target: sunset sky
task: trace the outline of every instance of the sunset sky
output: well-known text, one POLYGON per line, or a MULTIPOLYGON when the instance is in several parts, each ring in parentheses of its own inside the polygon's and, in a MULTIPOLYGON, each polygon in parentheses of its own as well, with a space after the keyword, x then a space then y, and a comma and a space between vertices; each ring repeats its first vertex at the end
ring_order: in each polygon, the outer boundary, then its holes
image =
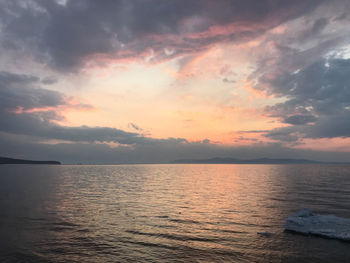
POLYGON ((303 158, 327 161, 350 161, 350 0, 296 0, 292 1, 274 0, 114 0, 65 0, 0 0, 0 156, 33 159, 52 159, 70 163, 111 163, 164 162, 182 158, 232 157, 237 158, 303 158))

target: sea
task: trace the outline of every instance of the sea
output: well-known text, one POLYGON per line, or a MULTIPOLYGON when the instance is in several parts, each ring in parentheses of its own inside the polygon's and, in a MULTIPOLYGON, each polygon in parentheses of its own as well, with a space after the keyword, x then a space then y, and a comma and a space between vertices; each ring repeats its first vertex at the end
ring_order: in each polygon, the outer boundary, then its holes
POLYGON ((0 165, 0 262, 188 262, 350 262, 350 243, 308 235, 299 235, 284 231, 285 219, 290 215, 305 208, 321 214, 331 214, 341 217, 350 218, 350 165, 251 165, 219 164, 150 164, 141 165, 0 165))

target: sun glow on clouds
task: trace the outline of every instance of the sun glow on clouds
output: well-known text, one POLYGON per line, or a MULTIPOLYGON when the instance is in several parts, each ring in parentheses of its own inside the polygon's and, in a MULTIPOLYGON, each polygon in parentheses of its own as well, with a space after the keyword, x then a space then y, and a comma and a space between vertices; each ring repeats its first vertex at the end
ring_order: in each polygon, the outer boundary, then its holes
MULTIPOLYGON (((80 111, 65 111, 65 123, 71 125, 105 126, 134 131, 129 126, 130 122, 135 123, 143 129, 147 135, 156 138, 179 137, 192 141, 208 140, 228 144, 245 144, 254 141, 251 134, 242 138, 241 130, 272 129, 282 125, 277 121, 273 120, 264 114, 263 107, 285 101, 282 97, 277 98, 255 88, 249 77, 254 71, 257 58, 261 51, 261 46, 265 40, 266 35, 250 41, 241 43, 220 43, 202 51, 154 63, 150 63, 154 56, 154 52, 149 50, 139 58, 134 59, 111 59, 105 56, 96 56, 90 57, 82 74, 79 81, 84 87, 83 92, 76 93, 80 98, 95 106, 93 111, 88 112, 80 111)), ((234 25, 224 28, 215 27, 210 29, 209 34, 219 31, 223 33, 232 32, 234 25)), ((269 34, 276 35, 283 34, 286 30, 286 26, 282 25, 271 30, 269 34)), ((165 53, 170 56, 176 53, 175 49, 165 49, 165 53)), ((268 141, 265 137, 258 136, 255 140, 268 141)))
POLYGON ((276 123, 271 122, 269 118, 264 116, 262 108, 267 105, 271 105, 282 100, 266 96, 251 87, 251 83, 247 79, 252 72, 253 61, 251 55, 252 48, 257 47, 260 43, 256 40, 245 44, 236 45, 222 44, 199 54, 187 55, 164 62, 155 64, 145 63, 131 63, 123 64, 119 62, 108 64, 104 67, 94 67, 86 70, 84 74, 87 78, 83 93, 79 94, 82 99, 94 105, 96 111, 90 112, 67 112, 65 116, 68 124, 73 125, 108 126, 128 130, 133 130, 128 126, 130 122, 135 123, 151 136, 156 138, 179 137, 192 141, 208 139, 223 143, 237 143, 238 136, 234 135, 234 131, 253 129, 251 130, 276 128, 276 123))
POLYGON ((38 134, 38 139, 48 139, 47 144, 74 143, 84 133, 86 138, 80 142, 104 148, 122 149, 152 143, 159 149, 170 145, 201 144, 228 147, 278 144, 288 148, 298 149, 331 150, 343 152, 349 151, 350 78, 348 73, 350 62, 348 0, 328 1, 211 1, 113 1, 106 3, 91 1, 56 1, 23 0, 4 5, 0 27, 2 58, 0 62, 0 110, 2 125, 0 132, 31 136, 38 134))

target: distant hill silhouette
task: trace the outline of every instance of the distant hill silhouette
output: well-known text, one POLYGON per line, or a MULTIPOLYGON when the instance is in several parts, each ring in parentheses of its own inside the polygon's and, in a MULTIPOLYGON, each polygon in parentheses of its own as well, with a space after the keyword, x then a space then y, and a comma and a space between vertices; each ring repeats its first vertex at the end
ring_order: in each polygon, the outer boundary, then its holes
POLYGON ((326 162, 322 162, 304 159, 278 159, 268 158, 250 159, 246 159, 224 158, 214 157, 216 158, 204 159, 181 159, 175 160, 171 163, 184 164, 321 164, 326 162))
POLYGON ((36 161, 30 160, 16 159, 12 158, 0 157, 0 164, 47 164, 56 165, 60 165, 61 163, 57 161, 36 161))

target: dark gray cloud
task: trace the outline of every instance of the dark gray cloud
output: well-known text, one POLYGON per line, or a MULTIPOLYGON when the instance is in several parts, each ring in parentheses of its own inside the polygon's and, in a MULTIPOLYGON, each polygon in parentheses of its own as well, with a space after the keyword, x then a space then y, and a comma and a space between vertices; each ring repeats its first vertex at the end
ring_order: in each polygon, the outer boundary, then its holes
POLYGON ((67 98, 62 94, 58 92, 46 89, 38 88, 40 84, 40 80, 38 77, 25 75, 14 74, 7 72, 2 71, 0 74, 0 112, 6 112, 20 110, 29 110, 37 108, 54 107, 62 106, 67 104, 66 100, 67 98))
POLYGON ((210 158, 214 156, 242 158, 242 159, 267 157, 272 158, 303 158, 316 160, 333 161, 349 161, 349 154, 344 152, 324 152, 288 148, 276 143, 274 144, 253 144, 249 146, 227 146, 208 143, 194 142, 196 143, 180 143, 176 141, 164 141, 158 144, 138 144, 131 147, 127 146, 111 147, 105 144, 89 143, 68 143, 48 144, 37 142, 34 137, 20 136, 16 136, 4 133, 0 133, 0 156, 5 155, 19 158, 46 159, 60 160, 65 163, 75 163, 79 162, 88 163, 119 163, 152 162, 166 162, 177 159, 190 158, 210 158))
POLYGON ((328 19, 323 17, 324 18, 320 18, 315 21, 312 28, 311 33, 311 34, 315 35, 313 34, 318 34, 326 27, 328 23, 328 19))
MULTIPOLYGON (((86 58, 92 55, 106 55, 118 58, 139 56, 152 47, 159 59, 201 50, 216 42, 233 40, 238 41, 249 39, 279 24, 307 13, 323 2, 319 0, 302 0, 290 1, 268 0, 254 1, 224 0, 220 1, 198 0, 187 1, 181 0, 172 0, 168 1, 158 0, 105 0, 101 1, 87 0, 71 0, 62 5, 57 1, 36 0, 28 1, 22 0, 6 1, 2 0, 0 4, 1 44, 7 49, 21 50, 25 48, 40 61, 47 63, 56 68, 65 71, 74 70, 83 63, 86 58), (226 34, 207 31, 212 26, 226 25, 231 23, 237 23, 236 29, 226 34), (166 54, 165 48, 173 50, 171 55, 166 54), (190 35, 204 33, 195 38, 190 35)), ((315 24, 314 31, 320 31, 324 25, 323 20, 315 24)))
POLYGON ((133 129, 139 132, 143 132, 143 129, 134 123, 130 123, 129 122, 128 127, 133 129))
POLYGON ((344 110, 342 113, 331 115, 326 116, 322 118, 313 126, 308 126, 306 132, 306 136, 313 138, 322 138, 345 137, 350 137, 350 110, 344 110))
POLYGON ((299 144, 299 140, 302 138, 311 138, 315 139, 322 138, 335 138, 339 137, 346 138, 350 137, 350 111, 347 111, 341 114, 320 117, 314 124, 310 125, 296 125, 287 127, 277 128, 270 131, 265 134, 266 137, 275 140, 299 144))
POLYGON ((260 47, 266 51, 259 57, 256 69, 250 77, 256 88, 278 98, 283 98, 284 102, 266 107, 265 111, 268 116, 276 118, 281 122, 289 124, 291 126, 274 129, 262 135, 272 139, 296 144, 302 142, 302 138, 322 138, 349 137, 350 126, 348 120, 350 109, 350 61, 344 54, 344 48, 349 44, 348 28, 343 25, 349 22, 345 20, 344 9, 348 9, 349 1, 334 1, 332 4, 328 3, 306 17, 294 21, 286 25, 284 34, 269 35, 260 47), (265 45, 272 49, 264 49, 265 45))
POLYGON ((288 127, 276 128, 271 131, 270 131, 264 135, 266 137, 275 140, 283 142, 293 143, 295 144, 300 138, 300 134, 297 133, 297 128, 296 130, 295 126, 290 126, 292 127, 288 127))
POLYGON ((289 128, 278 128, 267 134, 268 137, 286 141, 298 138, 290 135, 299 132, 303 137, 316 138, 350 137, 350 124, 349 120, 350 112, 350 59, 334 58, 323 58, 308 66, 302 69, 298 73, 283 74, 270 81, 270 86, 275 92, 289 97, 290 99, 285 102, 266 108, 268 114, 275 117, 282 118, 284 122, 297 126, 289 128))
POLYGON ((311 122, 314 122, 318 119, 315 116, 311 115, 302 115, 298 114, 300 115, 293 115, 286 118, 284 120, 285 123, 296 125, 302 125, 307 124, 311 122))
POLYGON ((46 77, 42 79, 41 78, 41 83, 46 85, 50 85, 58 82, 58 80, 56 78, 52 77, 46 77))
POLYGON ((316 19, 313 24, 312 27, 308 28, 301 33, 299 37, 300 41, 311 40, 309 39, 313 40, 314 37, 319 35, 325 28, 328 24, 329 22, 327 18, 323 17, 316 19))
POLYGON ((292 98, 289 103, 295 103, 299 106, 303 106, 304 110, 307 106, 312 106, 315 112, 327 114, 328 113, 341 111, 344 107, 348 105, 350 96, 349 83, 350 77, 349 73, 350 65, 350 59, 334 58, 321 58, 297 72, 284 72, 273 79, 269 79, 269 85, 274 93, 286 95, 292 98))
MULTIPOLYGON (((64 118, 55 113, 54 109, 61 107, 80 109, 93 109, 92 105, 81 103, 71 103, 71 97, 67 96, 60 92, 43 88, 42 89, 41 84, 47 85, 53 82, 50 79, 48 83, 45 79, 42 80, 35 76, 20 74, 16 74, 0 71, 0 114, 10 114, 25 112, 47 111, 51 108, 52 116, 57 116, 56 120, 64 118)), ((38 114, 43 116, 45 113, 38 113, 38 114)))

